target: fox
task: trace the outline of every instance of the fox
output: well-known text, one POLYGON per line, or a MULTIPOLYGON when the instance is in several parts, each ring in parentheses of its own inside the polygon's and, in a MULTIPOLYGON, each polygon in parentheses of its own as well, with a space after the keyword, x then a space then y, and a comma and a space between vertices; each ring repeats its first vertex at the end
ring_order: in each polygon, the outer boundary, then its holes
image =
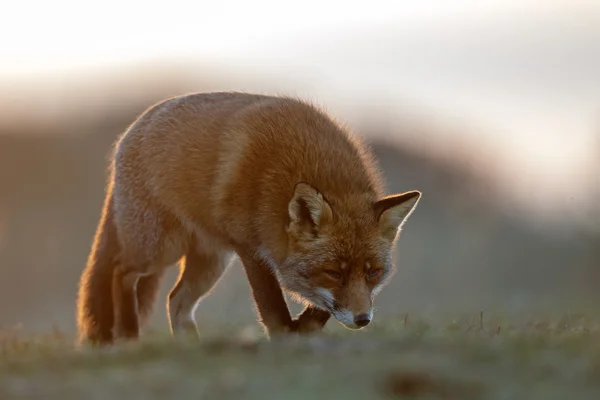
POLYGON ((102 345, 140 338, 140 331, 153 311, 161 279, 169 267, 179 264, 179 275, 167 298, 167 314, 171 336, 184 334, 201 335, 194 315, 198 304, 209 294, 235 259, 240 261, 247 278, 257 320, 268 338, 289 334, 319 332, 332 316, 347 329, 360 330, 372 322, 374 298, 396 272, 393 253, 402 227, 422 196, 418 189, 386 196, 383 175, 368 145, 314 102, 289 96, 231 92, 193 92, 168 98, 149 107, 116 139, 111 152, 103 206, 88 258, 80 277, 76 306, 79 341, 102 345), (304 308, 296 317, 292 317, 284 293, 304 308))

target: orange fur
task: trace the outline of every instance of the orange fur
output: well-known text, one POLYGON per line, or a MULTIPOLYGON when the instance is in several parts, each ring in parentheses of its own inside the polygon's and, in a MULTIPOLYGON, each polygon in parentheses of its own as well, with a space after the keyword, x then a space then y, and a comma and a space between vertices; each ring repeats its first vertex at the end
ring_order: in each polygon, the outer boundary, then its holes
POLYGON ((167 267, 183 260, 180 277, 169 297, 169 317, 173 333, 195 331, 194 309, 201 298, 210 292, 235 255, 239 256, 247 275, 259 317, 269 334, 321 329, 331 314, 350 329, 363 326, 374 296, 392 273, 391 253, 398 231, 420 198, 420 192, 414 191, 384 198, 381 176, 368 149, 318 108, 297 99, 238 93, 199 93, 169 99, 152 106, 136 120, 118 141, 115 151, 104 211, 87 266, 82 275, 78 302, 80 338, 107 344, 117 338, 137 338, 144 318, 150 311, 160 277, 167 267), (298 320, 291 317, 283 296, 283 289, 308 305, 298 320), (355 324, 357 316, 366 317, 355 324))

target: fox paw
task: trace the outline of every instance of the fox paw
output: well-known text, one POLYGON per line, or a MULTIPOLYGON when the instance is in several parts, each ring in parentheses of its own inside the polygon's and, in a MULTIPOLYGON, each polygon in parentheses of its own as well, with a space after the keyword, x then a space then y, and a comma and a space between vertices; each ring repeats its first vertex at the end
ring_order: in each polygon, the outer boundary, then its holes
POLYGON ((326 311, 314 308, 308 308, 297 318, 292 320, 292 324, 291 328, 292 332, 295 332, 303 334, 306 333, 311 333, 321 331, 330 317, 330 313, 326 311))

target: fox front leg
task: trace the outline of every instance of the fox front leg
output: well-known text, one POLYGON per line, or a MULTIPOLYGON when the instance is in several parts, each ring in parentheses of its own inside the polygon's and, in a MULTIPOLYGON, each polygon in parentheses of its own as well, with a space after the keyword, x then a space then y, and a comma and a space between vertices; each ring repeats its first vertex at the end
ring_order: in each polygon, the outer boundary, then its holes
POLYGON ((246 272, 247 277, 249 281, 251 292, 254 299, 260 322, 266 329, 267 333, 270 338, 274 336, 288 333, 293 331, 293 322, 290 314, 281 288, 279 283, 270 269, 262 260, 246 255, 243 252, 237 251, 246 272))
POLYGON ((330 312, 308 305, 297 318, 292 321, 292 331, 300 333, 309 333, 321 331, 331 316, 330 312))

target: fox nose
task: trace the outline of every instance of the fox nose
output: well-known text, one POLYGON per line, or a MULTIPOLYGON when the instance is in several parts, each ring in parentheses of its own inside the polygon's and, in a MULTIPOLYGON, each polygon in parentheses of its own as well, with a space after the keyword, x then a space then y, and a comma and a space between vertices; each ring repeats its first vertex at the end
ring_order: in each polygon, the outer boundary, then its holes
POLYGON ((367 326, 370 322, 370 318, 369 314, 364 313, 362 314, 356 315, 354 318, 354 322, 357 326, 362 327, 363 327, 367 326))

